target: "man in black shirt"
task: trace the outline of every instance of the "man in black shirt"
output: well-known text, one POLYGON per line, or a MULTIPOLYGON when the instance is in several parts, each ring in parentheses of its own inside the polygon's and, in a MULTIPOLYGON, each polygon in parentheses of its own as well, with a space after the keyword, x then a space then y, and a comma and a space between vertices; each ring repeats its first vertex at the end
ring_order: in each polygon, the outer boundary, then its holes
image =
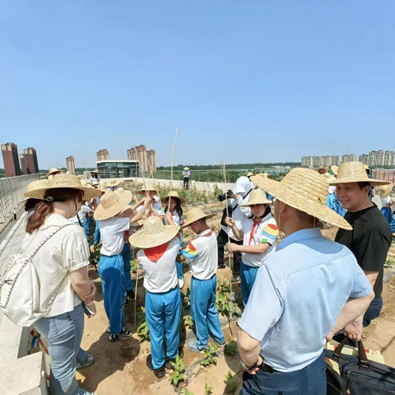
POLYGON ((347 212, 344 217, 353 227, 352 231, 339 229, 335 241, 348 247, 354 254, 360 266, 365 273, 372 286, 375 293, 375 298, 363 317, 350 324, 355 326, 368 326, 373 319, 379 317, 383 304, 382 297, 384 264, 392 241, 392 235, 390 227, 382 214, 375 204, 370 199, 370 187, 388 184, 387 182, 368 177, 363 164, 359 162, 348 162, 340 165, 337 179, 329 184, 336 186, 336 192, 338 199, 342 206, 347 212))

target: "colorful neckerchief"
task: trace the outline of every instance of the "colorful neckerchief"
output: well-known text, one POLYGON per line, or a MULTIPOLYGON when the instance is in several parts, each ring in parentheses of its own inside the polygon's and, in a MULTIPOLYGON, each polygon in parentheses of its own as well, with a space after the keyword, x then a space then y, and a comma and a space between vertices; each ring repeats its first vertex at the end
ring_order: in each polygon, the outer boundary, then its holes
POLYGON ((255 217, 254 219, 253 217, 253 226, 251 231, 248 245, 250 246, 254 235, 257 230, 258 225, 262 222, 263 218, 260 220, 256 221, 255 217))
POLYGON ((169 243, 166 243, 159 246, 150 248, 143 249, 146 256, 150 261, 155 262, 156 262, 163 256, 167 249, 169 245, 169 243))

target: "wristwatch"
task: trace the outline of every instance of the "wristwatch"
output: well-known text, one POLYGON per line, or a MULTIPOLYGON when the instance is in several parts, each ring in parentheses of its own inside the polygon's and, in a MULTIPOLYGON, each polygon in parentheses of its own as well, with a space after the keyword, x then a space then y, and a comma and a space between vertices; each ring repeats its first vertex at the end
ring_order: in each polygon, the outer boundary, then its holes
POLYGON ((240 358, 240 362, 242 366, 245 371, 250 371, 250 370, 255 368, 259 366, 263 363, 263 357, 260 355, 259 354, 257 361, 252 365, 251 366, 247 366, 242 359, 243 358, 240 358), (260 364, 258 364, 259 360, 259 355, 262 358, 262 363, 260 364))

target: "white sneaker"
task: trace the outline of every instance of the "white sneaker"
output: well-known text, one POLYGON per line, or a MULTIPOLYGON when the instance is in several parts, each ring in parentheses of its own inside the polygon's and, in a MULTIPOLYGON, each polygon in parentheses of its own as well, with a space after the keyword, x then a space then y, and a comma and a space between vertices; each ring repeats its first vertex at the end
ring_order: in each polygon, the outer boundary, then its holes
POLYGON ((184 285, 184 279, 182 278, 180 279, 178 279, 179 288, 182 289, 184 285))

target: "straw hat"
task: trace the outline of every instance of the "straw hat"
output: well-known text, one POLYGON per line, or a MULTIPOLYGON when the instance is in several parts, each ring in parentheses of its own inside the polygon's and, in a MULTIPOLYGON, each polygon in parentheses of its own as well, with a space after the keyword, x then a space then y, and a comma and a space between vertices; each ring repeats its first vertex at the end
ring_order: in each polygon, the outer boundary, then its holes
MULTIPOLYGON (((28 184, 28 192, 31 192, 40 189, 46 188, 48 184, 48 180, 44 179, 46 180, 40 180, 34 181, 28 184)), ((29 199, 27 196, 25 199, 17 203, 22 203, 27 202, 25 201, 29 199)))
POLYGON ((189 170, 189 168, 188 167, 184 167, 184 170, 189 170))
POLYGON ((132 227, 139 227, 143 226, 145 221, 144 219, 141 219, 135 222, 133 222, 129 225, 132 227))
POLYGON ((187 219, 184 223, 181 228, 184 228, 201 219, 205 218, 207 219, 215 216, 216 214, 217 213, 209 214, 205 214, 201 208, 198 207, 190 209, 186 215, 187 219))
POLYGON ((328 183, 336 180, 336 178, 329 173, 325 173, 324 176, 326 179, 328 183))
POLYGON ((55 189, 72 189, 81 190, 83 193, 83 200, 89 200, 95 197, 100 196, 100 192, 92 188, 82 186, 80 179, 74 175, 61 173, 56 175, 47 181, 47 185, 33 191, 29 191, 24 194, 25 197, 39 199, 44 200, 46 192, 55 189))
POLYGON ((250 177, 254 175, 252 172, 248 172, 246 175, 246 177, 250 177))
POLYGON ((153 191, 158 192, 158 190, 154 184, 153 182, 147 182, 145 186, 144 185, 141 189, 134 191, 134 192, 138 194, 144 194, 146 192, 153 191))
POLYGON ((323 221, 347 230, 352 230, 351 225, 342 217, 326 206, 326 202, 328 191, 328 184, 325 178, 314 170, 299 168, 294 168, 286 175, 281 182, 269 179, 268 177, 257 176, 253 177, 253 182, 282 202, 298 210, 302 211, 323 221))
POLYGON ((380 186, 379 191, 380 198, 385 198, 391 195, 394 186, 393 183, 388 183, 390 184, 380 186))
POLYGON ((99 206, 96 209, 94 213, 94 220, 106 220, 114 217, 126 208, 132 199, 132 195, 130 191, 125 191, 121 193, 111 192, 113 191, 107 191, 101 198, 99 206))
POLYGON ((240 205, 240 207, 246 207, 254 205, 257 205, 269 204, 273 203, 269 200, 268 201, 266 194, 262 189, 258 188, 259 189, 255 189, 250 193, 250 197, 247 203, 240 205))
POLYGON ((179 196, 177 191, 169 191, 168 195, 164 197, 161 198, 161 202, 164 204, 167 204, 169 198, 175 198, 179 199, 182 205, 184 205, 186 203, 186 199, 183 198, 179 196))
POLYGON ((144 221, 143 228, 132 235, 129 239, 130 244, 138 248, 150 248, 162 245, 170 241, 179 233, 180 229, 178 226, 172 225, 164 225, 162 221, 159 217, 155 216, 151 216, 144 221))
POLYGON ((326 172, 326 167, 322 166, 320 166, 317 168, 317 172, 319 170, 325 170, 326 172))
POLYGON ((120 185, 120 184, 122 181, 118 179, 114 179, 112 180, 107 183, 107 187, 115 187, 119 185, 120 185))
POLYGON ((367 174, 365 169, 365 165, 361 162, 347 162, 341 164, 339 168, 336 180, 330 182, 331 185, 335 185, 344 183, 367 182, 372 186, 376 186, 385 185, 389 184, 389 182, 369 178, 367 174))
POLYGON ((100 185, 99 184, 99 182, 98 181, 94 181, 91 183, 92 187, 100 185))
POLYGON ((56 173, 60 173, 63 171, 58 169, 59 168, 51 168, 46 175, 47 178, 53 174, 56 173))
POLYGON ((331 165, 333 166, 330 166, 330 170, 336 177, 338 172, 339 167, 335 165, 331 165))

